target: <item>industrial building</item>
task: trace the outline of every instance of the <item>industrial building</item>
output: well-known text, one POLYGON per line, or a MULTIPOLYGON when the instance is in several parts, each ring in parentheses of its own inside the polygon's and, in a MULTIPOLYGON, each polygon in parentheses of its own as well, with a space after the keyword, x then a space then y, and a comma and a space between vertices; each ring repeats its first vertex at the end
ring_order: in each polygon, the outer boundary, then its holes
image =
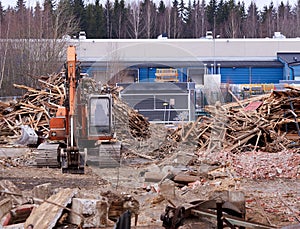
POLYGON ((275 39, 264 39, 146 39, 94 40, 90 39, 82 40, 71 40, 70 42, 77 46, 78 56, 82 63, 83 69, 92 77, 101 82, 115 83, 124 87, 121 96, 130 105, 148 117, 150 121, 162 122, 179 120, 187 113, 185 120, 195 120, 195 109, 199 113, 205 104, 213 104, 217 101, 226 101, 222 88, 229 87, 238 95, 247 92, 267 92, 271 90, 281 88, 283 82, 287 82, 300 80, 300 47, 300 38, 286 39, 279 38, 275 39), (158 81, 158 72, 165 71, 171 71, 176 70, 176 79, 158 81))

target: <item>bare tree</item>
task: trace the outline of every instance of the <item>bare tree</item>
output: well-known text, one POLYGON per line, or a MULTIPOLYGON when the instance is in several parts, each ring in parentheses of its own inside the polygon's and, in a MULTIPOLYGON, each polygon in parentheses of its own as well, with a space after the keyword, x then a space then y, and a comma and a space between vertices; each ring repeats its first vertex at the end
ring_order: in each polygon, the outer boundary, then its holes
POLYGON ((249 38, 254 38, 258 37, 259 19, 257 6, 256 6, 255 2, 252 1, 249 6, 246 21, 247 29, 243 32, 245 32, 245 36, 249 38))
MULTIPOLYGON (((61 52, 66 49, 67 41, 61 38, 66 34, 71 34, 78 29, 77 23, 74 21, 74 17, 70 16, 63 7, 59 7, 53 14, 53 21, 46 23, 42 23, 43 16, 41 11, 36 11, 35 18, 32 11, 27 11, 26 15, 16 13, 15 9, 8 9, 9 20, 6 24, 6 37, 11 39, 2 40, 0 44, 0 50, 3 50, 4 55, 0 55, 1 71, 1 86, 10 89, 8 90, 1 90, 0 95, 17 95, 19 90, 13 88, 12 83, 25 84, 29 86, 35 86, 36 82, 35 78, 40 76, 59 71, 62 66, 64 59, 65 52, 61 52), (47 38, 49 39, 44 39, 45 34, 37 33, 33 35, 37 30, 34 28, 36 25, 41 26, 43 31, 48 31, 47 38), (25 28, 21 31, 15 31, 19 29, 18 21, 20 16, 25 20, 22 24, 25 28), (45 28, 45 26, 50 26, 49 28, 45 28)), ((39 9, 38 5, 35 9, 39 9)))
POLYGON ((152 0, 144 0, 141 4, 141 11, 143 15, 142 19, 142 23, 145 28, 145 33, 143 36, 143 37, 148 38, 153 38, 153 34, 156 17, 156 7, 152 0))
POLYGON ((135 1, 136 2, 132 2, 129 12, 128 23, 128 33, 131 38, 138 39, 140 34, 142 33, 145 28, 141 26, 141 18, 140 9, 140 5, 139 3, 135 1))
POLYGON ((111 19, 112 15, 111 17, 112 11, 112 5, 109 0, 107 0, 105 4, 105 10, 106 26, 107 38, 111 38, 112 36, 112 23, 111 19))
POLYGON ((300 35, 300 0, 298 0, 298 1, 295 7, 294 12, 295 16, 293 17, 295 17, 294 28, 295 28, 294 37, 299 37, 300 35))
POLYGON ((225 28, 226 36, 233 38, 238 38, 241 33, 241 17, 240 10, 239 6, 237 6, 235 5, 233 0, 230 0, 227 4, 229 5, 230 13, 229 12, 229 17, 226 24, 225 23, 225 28))

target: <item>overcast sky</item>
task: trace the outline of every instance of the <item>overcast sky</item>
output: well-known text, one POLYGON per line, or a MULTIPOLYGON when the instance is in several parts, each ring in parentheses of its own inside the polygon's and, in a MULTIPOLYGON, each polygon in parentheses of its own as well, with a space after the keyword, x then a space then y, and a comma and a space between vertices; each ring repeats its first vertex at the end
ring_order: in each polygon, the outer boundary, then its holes
MULTIPOLYGON (((259 9, 261 9, 264 7, 262 6, 269 5, 271 1, 271 0, 244 0, 244 1, 247 7, 252 1, 254 1, 255 2, 259 9)), ((2 4, 2 5, 5 9, 9 6, 8 5, 15 7, 17 0, 0 0, 2 4)), ((35 6, 37 0, 25 0, 27 6, 35 6)), ((290 5, 294 6, 298 0, 282 0, 285 4, 288 1, 289 1, 290 5)), ((274 5, 277 6, 281 3, 281 0, 277 0, 273 0, 274 5)), ((95 2, 92 0, 85 0, 86 3, 91 2, 95 2)), ((100 0, 100 2, 104 4, 104 2, 107 0, 100 0)), ((38 0, 40 3, 44 1, 45 0, 38 0)), ((168 1, 172 2, 174 0, 166 0, 166 2, 168 1)), ((206 0, 206 3, 210 2, 208 1, 210 0, 206 0)), ((235 1, 238 2, 238 0, 235 1)), ((156 0, 158 1, 160 0, 156 0)))

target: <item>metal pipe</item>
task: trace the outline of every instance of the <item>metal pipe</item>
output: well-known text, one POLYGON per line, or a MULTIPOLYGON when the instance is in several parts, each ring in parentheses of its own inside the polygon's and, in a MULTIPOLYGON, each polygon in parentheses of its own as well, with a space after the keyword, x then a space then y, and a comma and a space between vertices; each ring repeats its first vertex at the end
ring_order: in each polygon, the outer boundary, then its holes
POLYGON ((223 224, 222 215, 223 217, 222 209, 222 205, 223 205, 222 201, 218 199, 216 202, 217 212, 217 229, 223 229, 223 224))
POLYGON ((72 148, 74 145, 74 138, 73 140, 74 135, 74 131, 73 120, 73 116, 71 116, 70 119, 70 130, 71 128, 70 133, 71 131, 70 136, 70 142, 72 148))
MULTIPOLYGON (((235 218, 231 216, 226 216, 225 218, 231 223, 238 226, 241 226, 254 229, 273 229, 278 227, 276 227, 253 222, 248 222, 242 219, 235 218)), ((206 216, 214 218, 217 218, 217 215, 214 213, 212 213, 207 211, 201 210, 196 210, 192 209, 190 213, 196 216, 206 216)))

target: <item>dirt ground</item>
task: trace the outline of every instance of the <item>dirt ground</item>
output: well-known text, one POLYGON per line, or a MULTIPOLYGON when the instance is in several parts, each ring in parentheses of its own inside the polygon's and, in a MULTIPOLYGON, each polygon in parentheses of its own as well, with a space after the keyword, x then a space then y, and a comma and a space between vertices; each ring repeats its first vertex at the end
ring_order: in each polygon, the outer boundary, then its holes
MULTIPOLYGON (((145 187, 148 185, 155 187, 155 183, 146 183, 143 176, 145 171, 151 171, 153 165, 145 165, 123 166, 113 169, 98 169, 90 167, 86 167, 86 173, 82 175, 70 174, 62 174, 60 169, 42 168, 37 168, 31 165, 31 150, 24 148, 16 149, 12 150, 1 148, 0 153, 0 180, 9 180, 15 184, 21 191, 28 191, 41 184, 50 183, 53 190, 60 188, 76 188, 93 193, 99 193, 106 190, 110 190, 118 193, 125 192, 134 196, 140 203, 140 211, 138 223, 139 226, 151 225, 155 228, 161 228, 162 223, 159 218, 168 203, 165 199, 160 199, 158 193, 154 191, 147 191, 145 187)), ((273 178, 271 179, 254 179, 244 178, 234 179, 230 177, 215 178, 202 182, 202 184, 187 190, 181 187, 175 187, 175 195, 179 203, 196 199, 207 199, 213 191, 220 190, 239 190, 245 192, 246 202, 246 219, 256 222, 279 227, 280 228, 287 225, 291 225, 299 223, 300 217, 299 213, 300 205, 300 183, 298 179, 273 178)))

